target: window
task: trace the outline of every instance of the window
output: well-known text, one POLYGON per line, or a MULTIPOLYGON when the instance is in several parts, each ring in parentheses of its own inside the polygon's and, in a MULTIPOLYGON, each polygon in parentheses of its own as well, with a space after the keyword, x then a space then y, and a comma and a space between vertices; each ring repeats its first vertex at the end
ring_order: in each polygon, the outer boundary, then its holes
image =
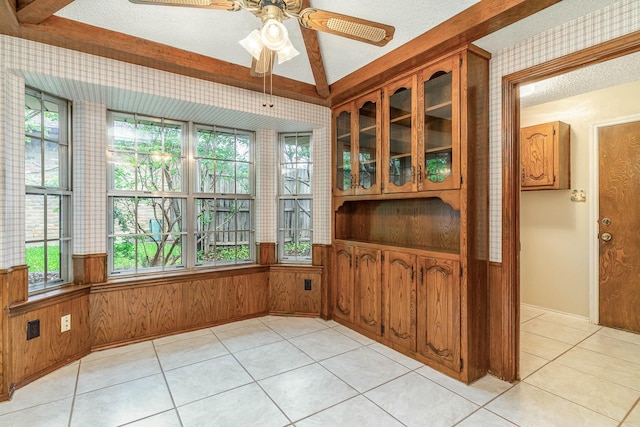
POLYGON ((312 189, 311 185, 312 169, 311 136, 310 132, 304 133, 289 133, 280 135, 280 151, 279 222, 279 261, 311 262, 312 228, 312 189))
POLYGON ((71 179, 70 156, 70 102, 27 87, 25 95, 25 239, 25 260, 29 267, 28 278, 29 294, 45 291, 62 285, 71 281, 71 179))
POLYGON ((254 257, 253 248, 252 211, 253 192, 252 133, 233 130, 221 130, 214 127, 124 113, 110 112, 109 117, 110 128, 109 149, 109 262, 111 274, 131 274, 253 262, 254 257))

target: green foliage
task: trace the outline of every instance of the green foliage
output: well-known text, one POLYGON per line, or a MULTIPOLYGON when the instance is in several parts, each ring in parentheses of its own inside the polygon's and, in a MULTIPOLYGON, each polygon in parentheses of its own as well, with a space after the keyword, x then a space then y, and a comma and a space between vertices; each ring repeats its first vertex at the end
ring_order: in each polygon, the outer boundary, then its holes
MULTIPOLYGON (((35 272, 44 272, 44 246, 40 246, 38 247, 27 247, 25 251, 25 261, 28 266, 30 271, 35 272)), ((59 263, 59 246, 49 246, 47 250, 48 260, 48 271, 59 271, 60 268, 59 263)))
POLYGON ((301 242, 293 242, 285 243, 284 249, 284 253, 288 256, 303 257, 309 257, 311 254, 311 243, 306 241, 301 242))

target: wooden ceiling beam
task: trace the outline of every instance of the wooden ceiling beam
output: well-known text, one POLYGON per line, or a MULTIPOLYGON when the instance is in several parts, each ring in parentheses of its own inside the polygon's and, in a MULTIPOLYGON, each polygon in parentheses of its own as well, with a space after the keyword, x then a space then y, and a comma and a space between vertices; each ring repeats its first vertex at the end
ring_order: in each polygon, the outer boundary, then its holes
POLYGON ((64 7, 73 2, 73 0, 18 0, 17 5, 17 16, 20 23, 38 24, 51 16, 64 7))
MULTIPOLYGON (((258 92, 263 92, 263 79, 250 76, 250 68, 241 66, 143 39, 58 17, 52 16, 39 24, 20 24, 19 37, 39 42, 112 59, 148 67, 258 92)), ((273 95, 320 105, 328 105, 328 101, 317 94, 315 86, 279 76, 273 76, 273 95)))
MULTIPOLYGON (((327 79, 317 33, 315 30, 308 29, 301 25, 300 27, 305 45, 311 68, 316 85, 316 92, 323 98, 328 98, 330 95, 330 90, 327 79)), ((310 4, 310 0, 302 0, 301 10, 311 7, 310 4)))
POLYGON ((0 0, 0 34, 4 34, 8 35, 15 36, 19 33, 19 24, 17 19, 16 10, 16 0, 0 0))
POLYGON ((459 47, 474 41, 557 3, 562 0, 482 0, 476 4, 398 48, 337 81, 331 85, 331 105, 337 105, 357 95, 382 85, 389 80, 459 47))

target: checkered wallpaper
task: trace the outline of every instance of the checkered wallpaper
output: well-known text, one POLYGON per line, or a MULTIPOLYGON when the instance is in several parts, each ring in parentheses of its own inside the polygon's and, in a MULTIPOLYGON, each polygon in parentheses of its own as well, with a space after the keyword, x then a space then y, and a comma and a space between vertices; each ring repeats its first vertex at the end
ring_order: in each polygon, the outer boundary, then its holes
POLYGON ((624 0, 569 22, 558 27, 539 34, 494 54, 490 63, 490 215, 490 261, 501 261, 502 173, 502 127, 501 81, 504 76, 624 35, 636 31, 640 30, 640 2, 636 0, 624 0))

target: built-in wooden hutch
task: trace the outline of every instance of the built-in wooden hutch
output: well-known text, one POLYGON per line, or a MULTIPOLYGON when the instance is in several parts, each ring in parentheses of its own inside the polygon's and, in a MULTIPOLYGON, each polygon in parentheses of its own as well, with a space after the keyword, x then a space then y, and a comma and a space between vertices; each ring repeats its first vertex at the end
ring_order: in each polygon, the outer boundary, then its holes
POLYGON ((333 276, 330 303, 332 319, 466 383, 485 375, 488 367, 487 277, 488 273, 488 67, 489 53, 470 45, 396 78, 333 109, 333 276))

